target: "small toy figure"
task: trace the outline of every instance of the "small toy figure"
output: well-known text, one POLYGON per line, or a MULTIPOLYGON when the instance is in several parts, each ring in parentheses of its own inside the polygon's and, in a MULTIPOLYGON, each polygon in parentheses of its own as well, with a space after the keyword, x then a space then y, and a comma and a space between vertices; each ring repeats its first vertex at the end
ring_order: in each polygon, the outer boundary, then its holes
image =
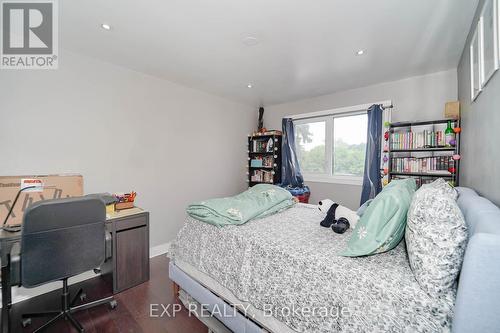
POLYGON ((326 218, 322 221, 321 221, 320 225, 327 228, 331 228, 336 233, 344 233, 352 224, 353 228, 357 223, 360 217, 355 212, 347 208, 336 203, 329 199, 319 201, 318 208, 320 211, 327 212, 326 218))

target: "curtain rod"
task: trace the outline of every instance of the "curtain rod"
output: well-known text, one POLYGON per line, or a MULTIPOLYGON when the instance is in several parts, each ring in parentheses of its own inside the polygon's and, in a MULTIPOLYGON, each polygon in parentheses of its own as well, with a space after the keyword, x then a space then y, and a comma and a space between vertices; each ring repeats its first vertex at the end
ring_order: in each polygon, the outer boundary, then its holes
POLYGON ((289 115, 282 118, 303 119, 312 118, 331 115, 352 112, 361 111, 365 111, 371 106, 375 104, 381 105, 383 109, 392 109, 393 107, 392 100, 382 101, 373 103, 363 104, 352 106, 338 108, 334 109, 305 113, 293 115, 289 115))

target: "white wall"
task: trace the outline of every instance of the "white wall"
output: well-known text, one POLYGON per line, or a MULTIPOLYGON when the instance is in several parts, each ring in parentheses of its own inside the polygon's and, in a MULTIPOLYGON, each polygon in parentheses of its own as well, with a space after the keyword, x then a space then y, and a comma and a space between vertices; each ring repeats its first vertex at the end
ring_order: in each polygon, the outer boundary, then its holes
POLYGON ((255 110, 205 93, 90 58, 62 51, 59 70, 19 71, 0 71, 0 175, 63 173, 67 172, 82 173, 85 193, 129 191, 134 190, 138 193, 137 204, 150 211, 151 233, 151 246, 158 246, 174 239, 184 220, 186 206, 194 200, 235 194, 245 189, 246 140, 255 122, 255 110))
MULTIPOLYGON (((457 100, 457 71, 453 69, 447 71, 369 86, 289 103, 265 107, 265 127, 270 128, 281 128, 281 120, 284 116, 330 109, 387 100, 392 100, 395 107, 392 114, 392 120, 395 122, 399 121, 437 119, 444 117, 444 106, 447 101, 457 100)), ((331 198, 353 209, 358 208, 361 192, 361 186, 306 182, 311 188, 312 193, 310 203, 316 203, 323 198, 331 198)))
POLYGON ((498 205, 500 205, 500 179, 497 175, 500 168, 500 156, 499 152, 500 140, 499 132, 500 126, 500 71, 496 72, 475 101, 471 103, 470 82, 470 60, 469 49, 471 37, 477 24, 484 0, 479 2, 477 12, 458 68, 459 99, 461 103, 461 125, 462 129, 461 142, 461 165, 460 184, 474 189, 498 205))

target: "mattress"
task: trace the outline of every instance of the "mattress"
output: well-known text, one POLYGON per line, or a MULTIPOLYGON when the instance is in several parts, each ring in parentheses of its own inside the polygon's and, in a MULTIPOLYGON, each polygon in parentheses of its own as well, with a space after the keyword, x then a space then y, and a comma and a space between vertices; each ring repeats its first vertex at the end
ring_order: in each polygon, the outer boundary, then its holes
POLYGON ((291 333, 296 332, 290 328, 285 324, 281 322, 273 316, 268 316, 265 312, 254 307, 251 303, 243 301, 237 298, 231 291, 220 284, 214 279, 187 263, 177 260, 174 265, 211 292, 213 293, 235 308, 246 317, 251 319, 266 331, 270 332, 291 333))
POLYGON ((256 320, 265 321, 264 326, 274 332, 435 332, 448 331, 450 327, 455 296, 453 292, 438 299, 429 297, 419 286, 411 271, 403 241, 390 252, 367 257, 351 258, 338 256, 355 230, 349 230, 342 236, 318 225, 325 215, 314 206, 299 204, 294 207, 278 214, 249 222, 244 225, 219 228, 188 217, 170 251, 171 261, 200 281, 207 277, 203 283, 211 288, 232 303, 251 304, 253 310, 262 317, 256 320))

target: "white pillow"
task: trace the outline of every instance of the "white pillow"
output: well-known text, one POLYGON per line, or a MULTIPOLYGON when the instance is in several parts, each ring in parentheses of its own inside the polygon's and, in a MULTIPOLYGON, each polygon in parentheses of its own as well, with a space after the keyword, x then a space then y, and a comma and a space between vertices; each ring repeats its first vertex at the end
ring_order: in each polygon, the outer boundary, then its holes
POLYGON ((460 271, 467 242, 467 228, 463 215, 456 202, 458 194, 455 189, 441 178, 432 183, 421 187, 415 194, 409 209, 405 237, 410 265, 417 281, 424 290, 432 297, 438 297, 453 291, 456 287, 456 281, 460 271))

